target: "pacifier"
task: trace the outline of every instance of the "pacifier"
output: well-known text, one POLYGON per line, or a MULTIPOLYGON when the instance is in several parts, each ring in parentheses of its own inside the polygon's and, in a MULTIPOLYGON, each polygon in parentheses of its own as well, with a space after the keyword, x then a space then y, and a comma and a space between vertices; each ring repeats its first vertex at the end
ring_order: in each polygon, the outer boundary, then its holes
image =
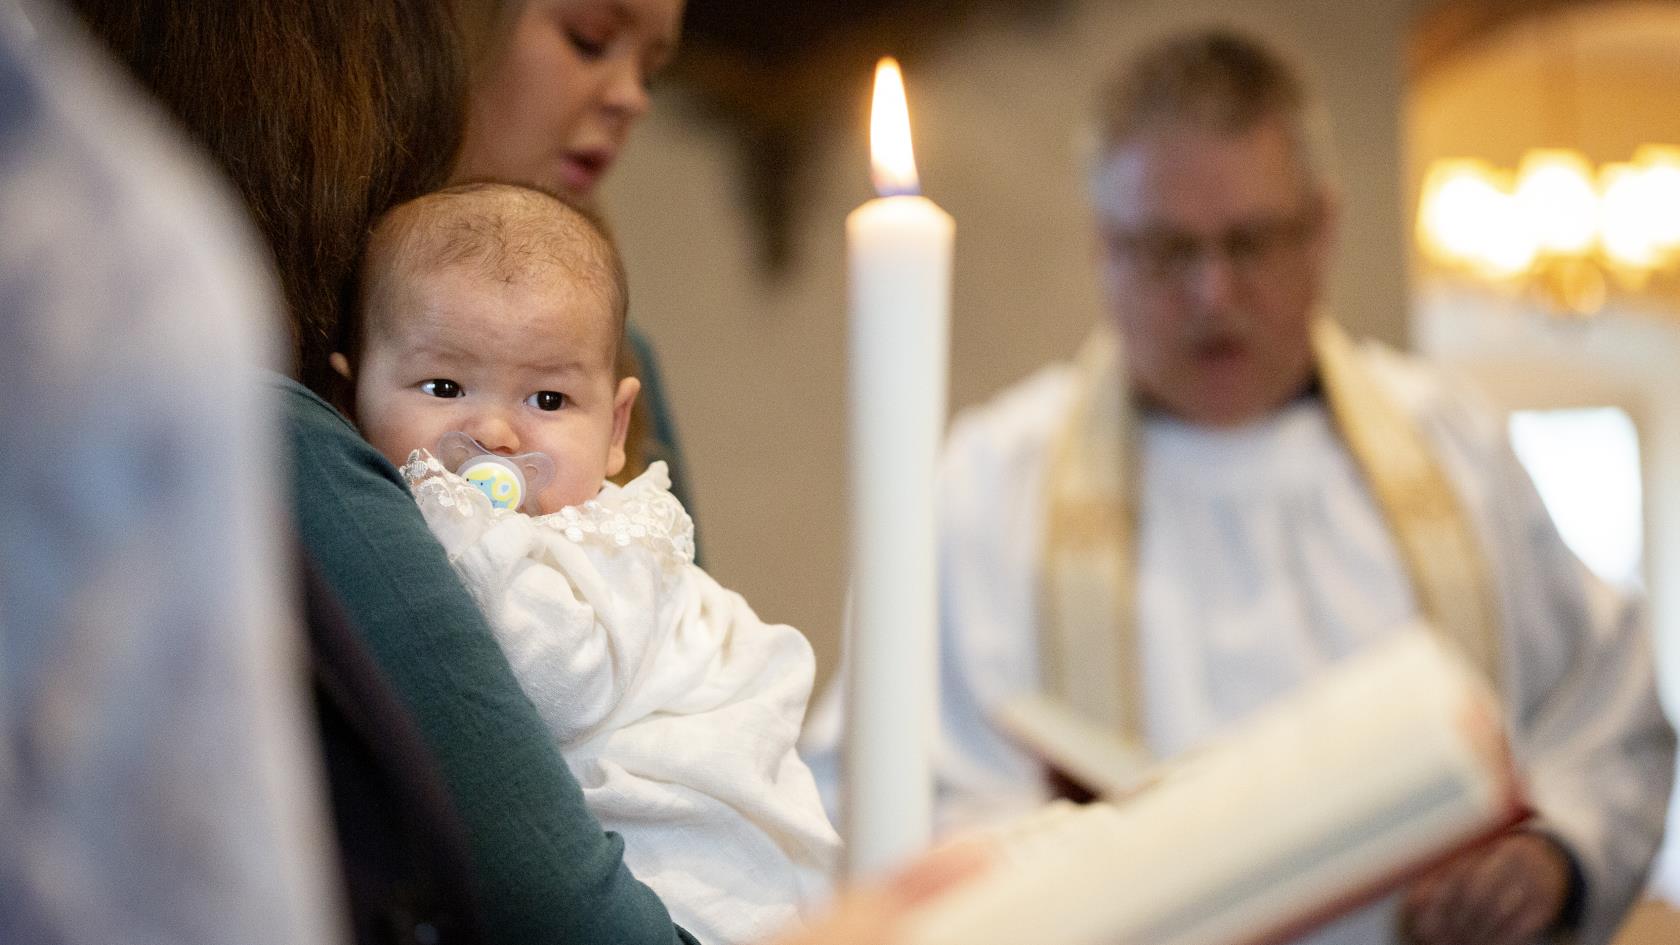
POLYGON ((519 510, 525 505, 528 512, 536 511, 536 496, 554 475, 554 463, 546 454, 535 452, 506 456, 491 452, 466 433, 456 431, 443 434, 434 454, 441 463, 484 493, 494 508, 519 510))

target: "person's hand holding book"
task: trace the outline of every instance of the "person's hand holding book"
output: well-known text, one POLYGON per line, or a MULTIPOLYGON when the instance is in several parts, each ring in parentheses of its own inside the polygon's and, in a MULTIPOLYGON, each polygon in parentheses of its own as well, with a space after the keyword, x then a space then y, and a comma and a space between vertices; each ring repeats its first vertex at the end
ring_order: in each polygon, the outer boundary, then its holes
POLYGON ((1414 883, 1402 904, 1401 923, 1409 938, 1418 945, 1526 945, 1557 925, 1571 896, 1574 871, 1567 853, 1554 839, 1533 831, 1518 829, 1457 857, 1414 883))
POLYGON ((985 843, 972 841, 954 843, 930 852, 883 884, 861 888, 842 894, 825 917, 796 932, 776 940, 772 945, 889 945, 901 941, 907 920, 918 908, 985 871, 995 855, 985 843))

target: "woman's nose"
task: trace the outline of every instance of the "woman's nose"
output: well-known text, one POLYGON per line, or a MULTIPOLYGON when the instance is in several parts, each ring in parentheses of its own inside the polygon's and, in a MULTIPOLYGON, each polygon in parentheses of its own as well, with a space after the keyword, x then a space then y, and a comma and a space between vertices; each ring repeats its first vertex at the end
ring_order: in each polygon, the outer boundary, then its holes
POLYGON ((617 61, 609 78, 603 100, 608 109, 631 123, 646 115, 651 103, 649 94, 640 63, 635 57, 625 56, 617 61))

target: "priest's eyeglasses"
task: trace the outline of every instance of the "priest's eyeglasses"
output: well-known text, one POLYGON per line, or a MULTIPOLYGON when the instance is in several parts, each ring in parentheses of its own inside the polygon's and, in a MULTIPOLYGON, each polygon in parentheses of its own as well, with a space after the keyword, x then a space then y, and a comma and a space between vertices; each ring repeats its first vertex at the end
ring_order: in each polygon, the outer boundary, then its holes
POLYGON ((1181 283, 1199 271, 1203 263, 1224 260, 1237 277, 1252 278, 1273 275, 1300 261, 1303 250, 1319 230, 1322 217, 1316 204, 1297 214, 1257 220, 1231 228, 1213 238, 1162 227, 1149 227, 1131 230, 1108 226, 1100 234, 1109 252, 1124 259, 1143 275, 1159 282, 1181 283))

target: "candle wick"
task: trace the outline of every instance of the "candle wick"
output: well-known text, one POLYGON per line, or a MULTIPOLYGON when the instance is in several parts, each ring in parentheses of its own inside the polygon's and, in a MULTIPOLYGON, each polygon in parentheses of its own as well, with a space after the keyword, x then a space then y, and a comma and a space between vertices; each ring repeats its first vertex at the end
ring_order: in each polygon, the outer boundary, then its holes
POLYGON ((882 198, 904 196, 921 196, 920 188, 916 184, 896 182, 894 183, 884 183, 877 186, 877 195, 882 198))

